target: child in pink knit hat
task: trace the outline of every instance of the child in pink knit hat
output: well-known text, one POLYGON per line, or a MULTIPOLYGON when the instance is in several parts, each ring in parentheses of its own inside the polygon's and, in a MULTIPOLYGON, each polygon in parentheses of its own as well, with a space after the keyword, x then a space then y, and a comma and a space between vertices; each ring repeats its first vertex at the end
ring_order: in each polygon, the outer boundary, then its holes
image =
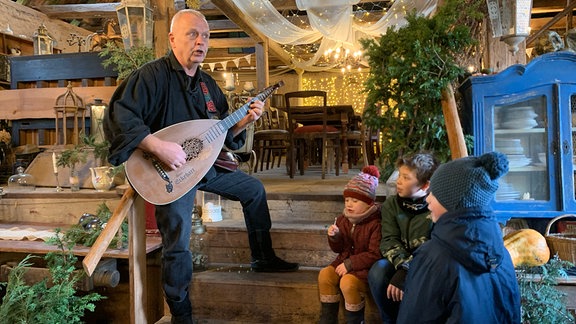
POLYGON ((368 166, 363 168, 361 172, 349 181, 343 192, 345 204, 343 214, 336 218, 335 223, 329 227, 327 232, 330 248, 338 255, 332 263, 320 271, 318 279, 321 306, 322 304, 320 324, 338 323, 338 313, 341 295, 342 293, 345 303, 346 323, 364 323, 364 299, 369 290, 367 280, 368 272, 373 263, 381 258, 379 247, 381 236, 380 205, 375 202, 379 176, 379 172, 376 166, 368 166))

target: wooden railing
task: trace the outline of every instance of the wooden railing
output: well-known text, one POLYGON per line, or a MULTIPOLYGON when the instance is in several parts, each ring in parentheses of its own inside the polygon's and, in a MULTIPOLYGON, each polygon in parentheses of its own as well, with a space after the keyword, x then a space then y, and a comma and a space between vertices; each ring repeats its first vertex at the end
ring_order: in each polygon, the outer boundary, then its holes
POLYGON ((146 244, 144 208, 144 202, 135 192, 131 187, 127 187, 119 204, 114 211, 106 226, 103 230, 82 262, 84 270, 88 276, 92 275, 101 258, 112 240, 117 234, 120 229, 125 217, 128 217, 129 231, 128 247, 129 259, 130 301, 130 324, 143 324, 148 323, 146 316, 147 305, 146 276, 146 244))

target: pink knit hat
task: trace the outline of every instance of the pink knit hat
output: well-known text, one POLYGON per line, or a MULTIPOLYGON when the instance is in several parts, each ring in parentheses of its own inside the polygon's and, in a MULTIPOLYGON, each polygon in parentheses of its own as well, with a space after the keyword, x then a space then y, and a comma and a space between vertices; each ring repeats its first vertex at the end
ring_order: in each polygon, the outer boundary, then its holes
POLYGON ((348 197, 355 198, 370 204, 374 203, 376 196, 376 189, 378 185, 379 177, 380 176, 378 168, 374 165, 370 165, 363 168, 361 172, 350 180, 346 186, 343 193, 344 197, 348 197))

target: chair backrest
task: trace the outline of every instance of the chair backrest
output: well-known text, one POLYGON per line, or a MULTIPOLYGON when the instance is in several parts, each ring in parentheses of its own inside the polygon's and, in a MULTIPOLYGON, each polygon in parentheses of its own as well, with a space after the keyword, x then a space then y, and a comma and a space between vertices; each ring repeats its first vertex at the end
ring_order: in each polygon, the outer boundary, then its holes
POLYGON ((322 125, 325 130, 326 124, 326 109, 319 111, 318 109, 307 111, 306 107, 327 107, 327 96, 325 91, 317 90, 307 90, 305 91, 288 92, 284 94, 285 98, 285 102, 288 120, 288 130, 295 130, 298 126, 296 121, 305 122, 308 124, 322 125), (316 97, 318 101, 313 104, 304 104, 301 102, 296 103, 296 99, 307 99, 314 98, 316 97))
POLYGON ((322 102, 315 105, 317 106, 320 105, 327 106, 327 95, 326 91, 318 90, 305 90, 301 91, 289 92, 284 94, 285 100, 284 104, 288 107, 293 106, 307 106, 302 104, 293 104, 293 100, 292 102, 291 99, 304 99, 316 97, 322 98, 322 102))

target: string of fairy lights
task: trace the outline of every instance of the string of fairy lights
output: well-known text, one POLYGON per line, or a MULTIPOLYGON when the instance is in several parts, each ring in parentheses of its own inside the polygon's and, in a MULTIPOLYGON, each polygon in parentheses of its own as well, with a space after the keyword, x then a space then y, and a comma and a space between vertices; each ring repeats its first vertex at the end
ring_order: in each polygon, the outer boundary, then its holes
POLYGON ((361 115, 364 109, 367 94, 364 91, 364 83, 368 77, 368 72, 364 73, 353 73, 339 74, 335 73, 321 74, 322 76, 318 77, 320 74, 313 73, 308 76, 304 75, 302 79, 302 90, 313 90, 322 89, 327 91, 327 105, 337 105, 345 103, 352 105, 356 114, 361 115))
MULTIPOLYGON (((320 67, 330 65, 334 65, 334 61, 341 61, 336 67, 342 72, 362 72, 362 66, 360 62, 362 51, 358 48, 352 53, 344 55, 340 53, 341 48, 335 48, 329 50, 317 61, 315 65, 320 67)), ((395 0, 387 1, 369 2, 353 5, 353 19, 354 23, 359 25, 368 26, 382 18, 395 0)), ((312 43, 295 45, 289 44, 280 45, 287 52, 292 61, 301 61, 310 59, 318 50, 320 45, 320 40, 312 43)), ((303 29, 307 29, 311 28, 307 15, 302 11, 291 9, 282 11, 282 15, 291 23, 303 29)))

